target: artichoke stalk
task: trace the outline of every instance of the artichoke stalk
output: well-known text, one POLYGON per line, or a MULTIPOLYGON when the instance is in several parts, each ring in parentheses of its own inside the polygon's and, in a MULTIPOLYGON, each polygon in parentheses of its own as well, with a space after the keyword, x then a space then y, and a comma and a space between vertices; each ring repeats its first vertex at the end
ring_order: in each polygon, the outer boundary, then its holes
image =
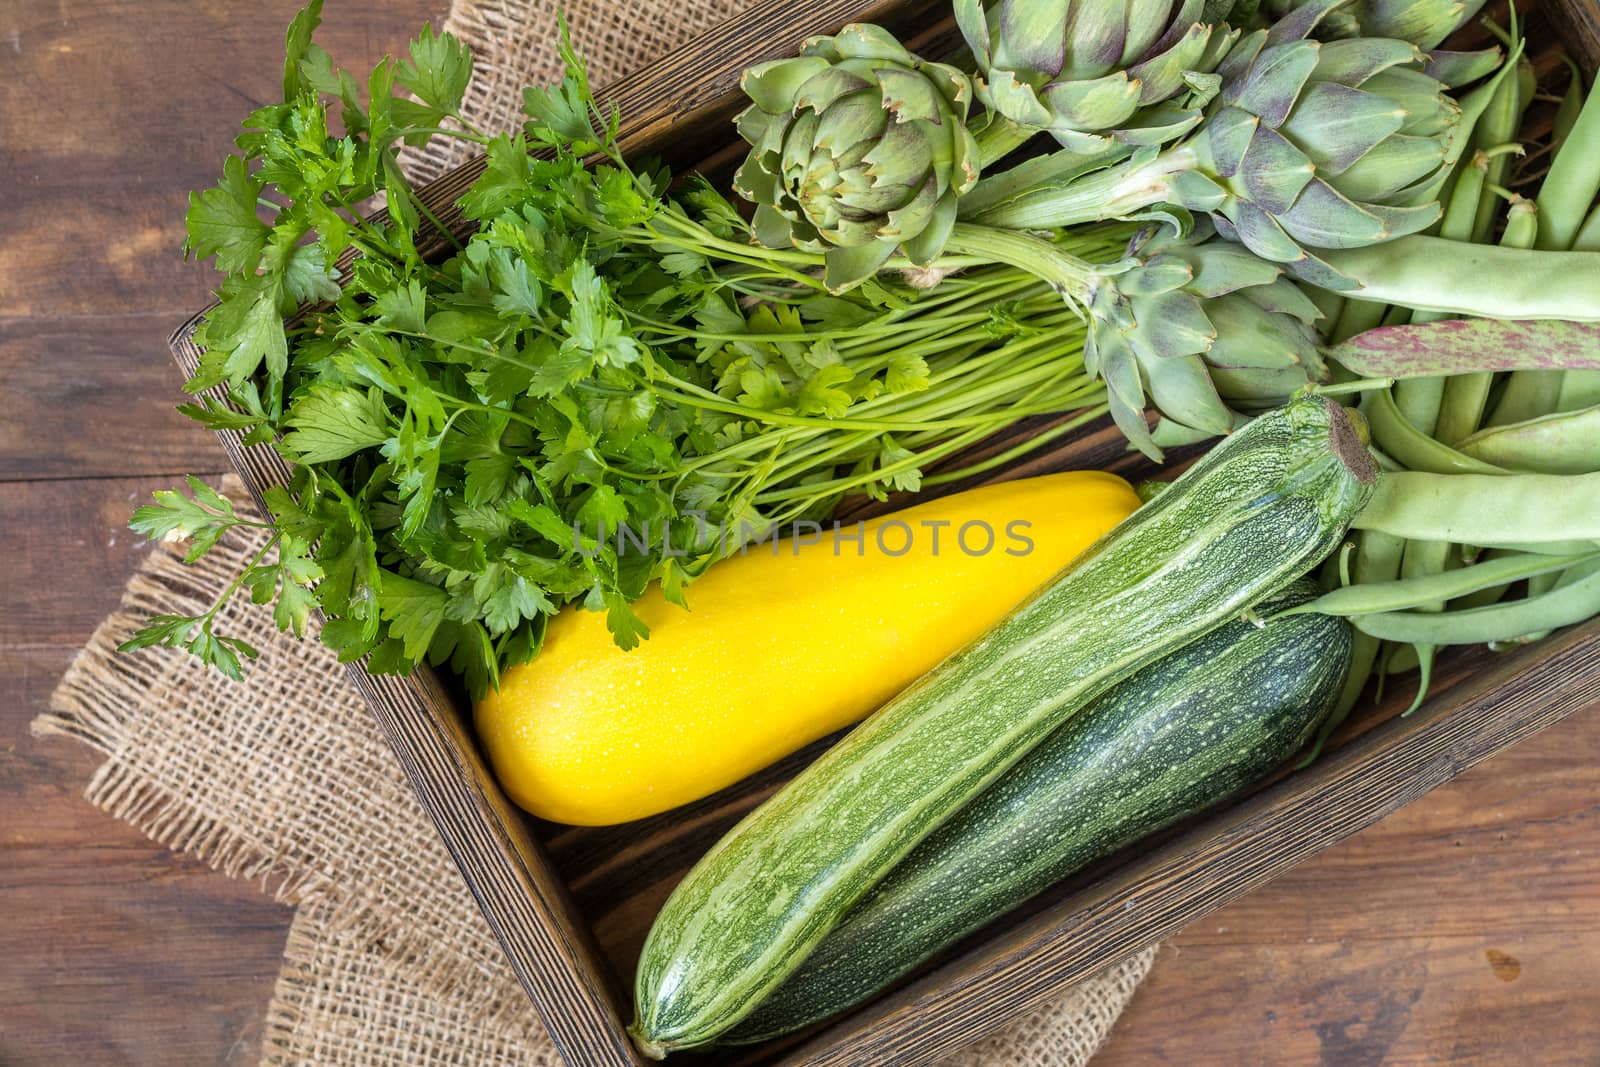
POLYGON ((984 195, 972 221, 991 225, 1043 229, 1100 219, 1136 217, 1164 203, 1209 214, 1222 234, 1303 279, 1326 288, 1349 290, 1356 284, 1317 255, 1318 250, 1362 247, 1420 231, 1439 219, 1436 191, 1464 134, 1460 107, 1446 94, 1444 85, 1421 70, 1422 52, 1411 42, 1376 37, 1320 42, 1308 38, 1322 18, 1349 0, 1314 0, 1240 42, 1218 68, 1224 84, 1200 128, 1167 149, 1143 148, 1127 161, 1069 182, 1047 183, 1002 196, 984 195))
POLYGON ((733 182, 737 191, 755 203, 754 231, 764 245, 824 253, 827 286, 839 291, 870 277, 899 249, 915 265, 926 266, 939 256, 956 218, 957 198, 979 179, 979 149, 966 124, 973 96, 972 80, 952 66, 920 60, 880 27, 858 23, 833 36, 807 40, 798 57, 761 64, 745 72, 741 84, 754 103, 737 118, 737 129, 752 149, 733 182))
POLYGON ((995 0, 986 10, 981 0, 954 0, 955 19, 979 67, 978 97, 986 107, 1025 131, 1046 131, 1068 150, 1082 154, 1099 154, 1116 142, 1135 145, 1166 143, 1196 125, 1202 117, 1198 105, 1216 93, 1220 80, 1212 73, 1236 35, 1204 20, 1205 0, 995 0), (1193 98, 1180 103, 1180 94, 1193 98))

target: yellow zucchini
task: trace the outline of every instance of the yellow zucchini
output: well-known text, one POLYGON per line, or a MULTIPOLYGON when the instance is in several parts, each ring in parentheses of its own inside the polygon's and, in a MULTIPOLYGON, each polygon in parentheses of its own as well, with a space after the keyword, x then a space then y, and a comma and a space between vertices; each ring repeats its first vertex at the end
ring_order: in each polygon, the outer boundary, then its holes
POLYGON ((820 537, 761 543, 714 565, 687 590, 689 611, 669 604, 654 587, 633 608, 650 628, 650 638, 631 652, 616 648, 600 614, 567 608, 550 620, 543 648, 533 662, 511 669, 475 709, 478 732, 502 786, 514 801, 540 818, 580 825, 606 825, 651 815, 708 795, 809 743, 862 718, 996 622, 1137 507, 1139 500, 1126 481, 1102 472, 1067 472, 989 486, 938 499, 863 524, 825 529, 820 537))

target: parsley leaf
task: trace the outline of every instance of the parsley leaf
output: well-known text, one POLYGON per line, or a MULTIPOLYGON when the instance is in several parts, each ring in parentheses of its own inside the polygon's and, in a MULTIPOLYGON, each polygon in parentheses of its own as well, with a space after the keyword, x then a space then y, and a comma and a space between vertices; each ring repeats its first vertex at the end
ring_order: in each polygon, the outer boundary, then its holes
POLYGON ((228 274, 246 274, 255 270, 273 230, 258 218, 258 201, 264 185, 250 176, 245 158, 229 155, 224 162, 223 176, 218 185, 202 193, 190 193, 185 250, 200 260, 215 255, 217 269, 228 274))
POLYGON ((295 463, 316 464, 344 458, 363 449, 383 444, 390 436, 388 413, 381 392, 375 388, 364 391, 324 384, 314 386, 290 408, 285 423, 293 429, 280 442, 280 450, 295 463))

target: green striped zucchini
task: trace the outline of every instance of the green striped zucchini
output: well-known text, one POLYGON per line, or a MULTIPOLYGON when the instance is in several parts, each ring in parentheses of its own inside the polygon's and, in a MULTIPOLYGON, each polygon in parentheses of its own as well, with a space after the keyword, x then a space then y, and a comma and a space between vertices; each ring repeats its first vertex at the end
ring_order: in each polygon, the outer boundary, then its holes
MULTIPOLYGON (((870 997, 942 949, 1080 868, 1152 833, 1234 795, 1288 760, 1304 744, 1338 698, 1351 662, 1352 628, 1332 616, 1310 614, 1271 620, 1264 627, 1243 619, 1227 623, 1130 677, 1060 728, 927 838, 866 895, 793 974, 722 1040, 731 1043, 763 1041, 842 1012, 870 997)), ((1316 598, 1317 586, 1303 579, 1256 611, 1263 616, 1316 598)))
POLYGON ((647 936, 636 972, 634 1036, 650 1056, 711 1042, 732 1028, 795 969, 858 900, 927 835, 1077 711, 1134 671, 1201 635, 1310 567, 1332 550, 1369 495, 1376 476, 1372 461, 1343 408, 1314 396, 1267 413, 1228 438, 983 637, 958 651, 852 731, 716 844, 673 891, 647 936))

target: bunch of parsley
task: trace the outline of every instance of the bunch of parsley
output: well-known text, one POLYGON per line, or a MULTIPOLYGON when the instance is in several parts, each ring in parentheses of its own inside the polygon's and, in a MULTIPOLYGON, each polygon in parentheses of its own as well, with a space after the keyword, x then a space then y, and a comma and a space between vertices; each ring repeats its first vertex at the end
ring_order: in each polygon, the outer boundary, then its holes
POLYGON ((252 112, 216 187, 190 197, 188 252, 214 260, 225 281, 197 337, 205 353, 187 391, 207 395, 180 410, 208 426, 274 446, 294 467, 291 484, 267 493, 270 522, 253 523, 197 479, 137 510, 131 526, 148 536, 191 540, 191 563, 240 525, 269 529, 263 549, 206 613, 158 617, 123 647, 182 646, 234 678, 253 648, 215 629, 219 609, 242 588, 298 636, 314 606, 326 616, 321 638, 347 661, 365 655, 373 672, 409 672, 421 658, 449 664, 477 692, 538 651, 547 617, 569 602, 602 612, 619 646, 630 648, 648 633, 629 605, 654 581, 680 605, 686 584, 746 535, 830 512, 846 494, 919 489, 925 466, 1028 415, 1097 408, 1102 393, 1081 372, 1082 327, 1045 286, 1015 268, 981 267, 921 290, 883 276, 840 296, 824 290, 814 254, 758 247, 735 206, 698 178, 669 191, 669 174, 622 159, 616 110, 599 106, 568 43, 563 83, 525 92, 526 128, 514 136, 487 137, 460 116, 473 60, 459 40, 425 29, 402 62, 386 59, 361 83, 311 41, 321 12, 316 0, 290 24, 281 102, 252 112), (425 251, 443 232, 396 165, 397 147, 438 135, 483 144, 488 167, 457 205, 478 229, 441 259, 425 251), (381 197, 387 211, 364 217, 362 207, 381 197))

